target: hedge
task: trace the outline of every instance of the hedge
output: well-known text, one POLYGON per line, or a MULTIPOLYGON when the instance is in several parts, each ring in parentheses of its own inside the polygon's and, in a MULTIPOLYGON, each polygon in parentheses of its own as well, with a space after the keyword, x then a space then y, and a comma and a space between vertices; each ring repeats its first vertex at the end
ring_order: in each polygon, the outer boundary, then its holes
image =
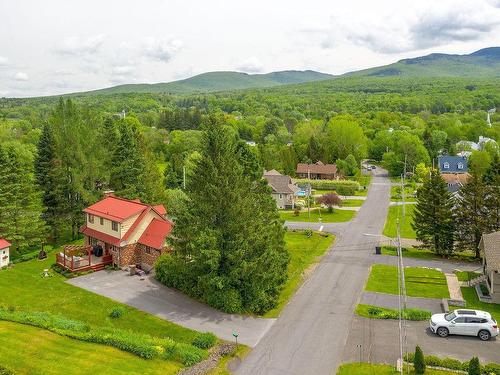
POLYGON ((86 323, 66 318, 62 316, 44 312, 28 312, 9 310, 0 308, 0 320, 4 320, 33 326, 45 329, 57 334, 78 340, 111 346, 138 356, 142 358, 149 359, 160 356, 166 359, 171 359, 182 363, 189 366, 199 362, 208 356, 206 351, 192 345, 179 343, 170 338, 159 338, 126 330, 104 327, 92 328, 86 323))
MULTIPOLYGON (((376 319, 399 319, 399 314, 398 310, 385 308, 375 306, 360 304, 356 308, 356 313, 361 316, 376 319)), ((403 311, 403 315, 404 319, 408 320, 417 321, 427 320, 431 317, 432 313, 430 311, 413 308, 408 308, 403 311)))
POLYGON ((0 375, 15 375, 15 372, 14 371, 4 367, 5 366, 0 365, 0 375))
POLYGON ((299 185, 304 184, 310 184, 313 189, 328 190, 334 190, 340 195, 354 195, 356 191, 358 191, 360 187, 359 183, 357 181, 343 180, 322 180, 300 179, 294 179, 295 183, 299 185))
MULTIPOLYGON (((462 362, 456 359, 450 358, 441 358, 431 355, 427 355, 429 356, 424 356, 426 366, 439 367, 453 370, 466 371, 467 373, 469 366, 469 361, 462 362)), ((500 364, 490 363, 485 365, 481 365, 481 373, 487 375, 491 374, 500 375, 500 364)), ((413 362, 414 357, 414 353, 405 353, 405 360, 409 362, 413 362)))

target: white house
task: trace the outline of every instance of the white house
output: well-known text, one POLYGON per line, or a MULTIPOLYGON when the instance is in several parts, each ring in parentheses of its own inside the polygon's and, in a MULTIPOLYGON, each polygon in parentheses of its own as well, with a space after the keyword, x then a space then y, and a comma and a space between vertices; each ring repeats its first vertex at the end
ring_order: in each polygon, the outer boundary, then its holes
POLYGON ((281 175, 278 171, 274 170, 269 171, 265 171, 263 176, 264 180, 265 178, 272 189, 272 196, 276 202, 278 209, 295 209, 295 200, 296 194, 301 190, 292 181, 291 177, 285 175, 281 175))
POLYGON ((7 266, 9 263, 9 248, 11 245, 9 242, 4 239, 0 238, 0 268, 7 266))

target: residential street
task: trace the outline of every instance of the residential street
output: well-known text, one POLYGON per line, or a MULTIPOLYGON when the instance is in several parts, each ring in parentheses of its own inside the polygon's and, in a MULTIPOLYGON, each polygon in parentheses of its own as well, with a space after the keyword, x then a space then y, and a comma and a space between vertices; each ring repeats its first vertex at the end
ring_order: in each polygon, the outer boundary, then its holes
MULTIPOLYGON (((294 296, 277 321, 256 347, 234 372, 240 375, 267 374, 271 375, 288 374, 315 374, 334 374, 342 361, 344 349, 354 315, 354 308, 360 298, 371 264, 377 262, 373 251, 379 241, 379 237, 364 234, 381 234, 386 217, 389 203, 390 180, 382 175, 383 171, 379 168, 375 172, 367 199, 355 218, 350 223, 336 224, 325 224, 323 230, 334 232, 338 237, 332 249, 322 260, 315 271, 294 296)), ((314 224, 286 223, 290 228, 309 227, 317 230, 322 225, 314 224)))

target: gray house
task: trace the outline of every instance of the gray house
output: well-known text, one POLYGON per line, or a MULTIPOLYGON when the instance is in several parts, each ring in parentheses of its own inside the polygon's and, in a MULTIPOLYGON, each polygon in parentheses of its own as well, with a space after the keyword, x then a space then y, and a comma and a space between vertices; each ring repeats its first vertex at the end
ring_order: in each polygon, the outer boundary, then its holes
POLYGON ((442 174, 447 173, 459 174, 468 172, 468 168, 467 159, 461 156, 439 156, 438 159, 439 166, 439 170, 442 174))
POLYGON ((483 271, 486 284, 490 292, 491 299, 493 303, 500 303, 500 231, 499 231, 488 234, 483 234, 480 244, 480 248, 482 252, 483 260, 483 271))
POLYGON ((272 196, 275 200, 278 208, 281 209, 295 209, 295 201, 296 195, 301 189, 294 184, 290 176, 282 175, 276 170, 271 170, 269 171, 265 171, 263 176, 267 181, 269 185, 272 189, 272 196))

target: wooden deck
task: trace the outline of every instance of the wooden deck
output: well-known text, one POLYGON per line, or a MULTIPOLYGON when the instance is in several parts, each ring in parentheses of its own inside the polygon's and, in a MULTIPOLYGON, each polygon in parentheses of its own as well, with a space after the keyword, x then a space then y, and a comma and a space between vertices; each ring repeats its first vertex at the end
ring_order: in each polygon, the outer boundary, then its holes
POLYGON ((94 255, 90 255, 90 257, 79 257, 80 259, 73 257, 64 256, 57 252, 56 257, 56 263, 62 267, 72 272, 79 272, 91 270, 96 271, 102 270, 107 265, 112 263, 112 255, 104 255, 101 257, 95 257, 94 255))

